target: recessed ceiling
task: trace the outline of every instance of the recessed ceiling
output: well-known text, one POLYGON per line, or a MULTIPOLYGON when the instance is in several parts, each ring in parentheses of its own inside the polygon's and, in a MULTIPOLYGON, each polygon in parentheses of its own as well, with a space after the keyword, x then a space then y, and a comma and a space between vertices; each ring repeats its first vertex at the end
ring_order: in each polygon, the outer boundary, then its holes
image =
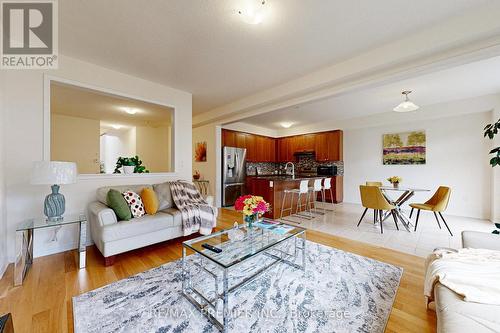
POLYGON ((485 0, 387 0, 381 1, 307 0, 267 0, 271 14, 259 25, 250 25, 243 23, 236 13, 242 2, 251 0, 150 0, 146 2, 131 0, 66 0, 59 2, 60 49, 63 54, 77 58, 193 93, 193 113, 198 114, 256 92, 301 76, 387 42, 403 38, 407 35, 491 1, 485 0))
POLYGON ((389 112, 404 99, 400 93, 404 90, 412 90, 411 100, 421 107, 439 103, 470 98, 484 95, 500 93, 500 56, 489 59, 436 72, 410 79, 321 100, 306 104, 283 109, 240 120, 242 122, 276 130, 281 129, 284 122, 293 123, 295 127, 329 121, 341 120, 389 112))

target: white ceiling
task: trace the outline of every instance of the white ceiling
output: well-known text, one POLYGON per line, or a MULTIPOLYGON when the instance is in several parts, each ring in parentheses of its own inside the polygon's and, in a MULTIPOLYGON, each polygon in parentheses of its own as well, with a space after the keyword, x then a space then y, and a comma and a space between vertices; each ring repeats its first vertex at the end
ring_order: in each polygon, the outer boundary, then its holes
POLYGON ((236 10, 241 2, 258 0, 150 0, 146 1, 126 0, 66 0, 59 1, 60 49, 63 54, 111 68, 193 93, 193 113, 198 114, 256 92, 301 76, 392 40, 402 38, 406 35, 495 0, 383 0, 377 1, 355 0, 267 0, 271 16, 260 25, 248 25, 239 20, 236 10))
POLYGON ((318 123, 326 121, 334 121, 389 112, 404 99, 400 93, 404 90, 411 90, 410 99, 421 107, 439 103, 470 98, 500 92, 500 56, 489 59, 440 71, 425 75, 389 84, 346 94, 306 104, 278 110, 241 120, 243 122, 271 129, 284 129, 280 126, 280 122, 292 122, 294 127, 318 123))

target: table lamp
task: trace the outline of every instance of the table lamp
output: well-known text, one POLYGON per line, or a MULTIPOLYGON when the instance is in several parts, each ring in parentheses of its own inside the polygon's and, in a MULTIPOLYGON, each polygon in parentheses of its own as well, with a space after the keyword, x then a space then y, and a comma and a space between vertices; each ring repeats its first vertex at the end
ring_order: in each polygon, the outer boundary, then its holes
POLYGON ((39 162, 34 162, 31 177, 31 184, 38 185, 51 185, 52 193, 46 196, 44 203, 44 213, 49 221, 60 221, 65 211, 65 198, 59 191, 60 186, 58 185, 76 183, 77 175, 77 168, 76 163, 71 162, 51 161, 37 161, 39 162))

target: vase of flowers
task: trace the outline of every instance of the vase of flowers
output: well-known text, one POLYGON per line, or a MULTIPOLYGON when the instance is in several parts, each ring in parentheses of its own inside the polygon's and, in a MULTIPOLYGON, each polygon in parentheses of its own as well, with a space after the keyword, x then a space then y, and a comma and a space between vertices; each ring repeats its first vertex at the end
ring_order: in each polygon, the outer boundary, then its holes
POLYGON ((244 220, 250 229, 254 223, 262 219, 262 215, 269 211, 270 206, 261 196, 245 195, 238 198, 235 203, 235 210, 243 213, 244 220))
POLYGON ((387 180, 392 184, 394 188, 398 188, 399 186, 399 184, 402 180, 402 178, 398 176, 391 176, 393 177, 389 177, 387 180))

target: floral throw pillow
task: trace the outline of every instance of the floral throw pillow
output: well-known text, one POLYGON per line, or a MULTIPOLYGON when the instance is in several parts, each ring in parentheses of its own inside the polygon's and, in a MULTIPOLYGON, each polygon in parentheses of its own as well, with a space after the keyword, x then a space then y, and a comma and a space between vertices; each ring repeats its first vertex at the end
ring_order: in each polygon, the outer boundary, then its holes
POLYGON ((125 200, 128 204, 130 208, 131 213, 133 218, 141 217, 145 215, 145 211, 143 203, 140 196, 136 193, 132 191, 126 191, 122 193, 125 200))

